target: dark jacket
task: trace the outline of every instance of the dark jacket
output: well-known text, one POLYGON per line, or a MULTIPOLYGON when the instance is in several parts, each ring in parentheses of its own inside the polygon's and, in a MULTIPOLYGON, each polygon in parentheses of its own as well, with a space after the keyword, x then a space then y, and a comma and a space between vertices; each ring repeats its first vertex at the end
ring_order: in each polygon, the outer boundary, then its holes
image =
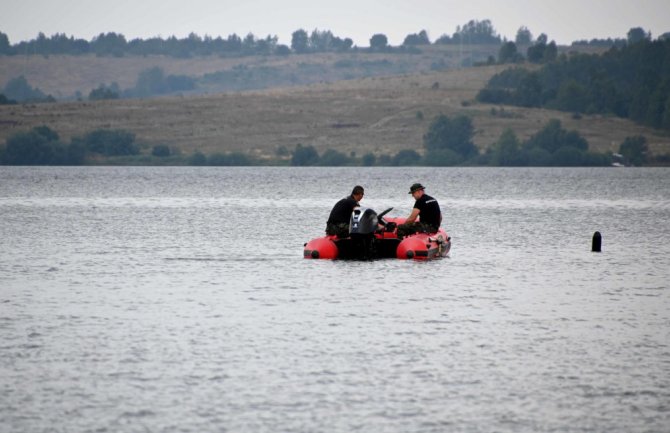
POLYGON ((337 224, 344 223, 349 224, 352 213, 355 207, 359 206, 359 203, 351 195, 342 199, 336 203, 331 211, 327 224, 337 224))

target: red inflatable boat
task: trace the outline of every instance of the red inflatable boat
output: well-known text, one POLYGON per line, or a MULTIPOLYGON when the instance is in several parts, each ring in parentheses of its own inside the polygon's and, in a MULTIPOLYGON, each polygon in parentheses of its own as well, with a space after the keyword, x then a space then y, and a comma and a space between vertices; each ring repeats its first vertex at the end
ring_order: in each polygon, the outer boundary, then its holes
POLYGON ((437 233, 417 233, 406 237, 401 240, 397 238, 397 226, 405 222, 406 218, 399 217, 393 218, 383 218, 393 208, 390 208, 378 215, 374 210, 367 208, 356 208, 352 214, 350 222, 349 237, 341 238, 331 235, 313 239, 304 245, 304 259, 356 259, 361 260, 381 258, 389 258, 425 260, 446 256, 451 248, 451 239, 443 229, 439 229, 437 233))

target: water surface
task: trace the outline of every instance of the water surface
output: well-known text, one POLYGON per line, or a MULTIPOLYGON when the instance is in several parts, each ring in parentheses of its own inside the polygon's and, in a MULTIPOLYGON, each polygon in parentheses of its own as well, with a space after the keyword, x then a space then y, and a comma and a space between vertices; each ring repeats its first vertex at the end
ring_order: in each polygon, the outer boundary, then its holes
POLYGON ((260 432, 429 432, 550 431, 667 432, 670 424, 670 223, 670 169, 310 168, 0 167, 0 386, 0 426, 11 432, 255 431, 260 432), (407 188, 419 180, 443 207, 444 227, 454 238, 450 257, 426 263, 392 260, 364 262, 302 260, 303 243, 322 234, 331 206, 357 183, 367 188, 363 204, 379 211, 394 206, 390 216, 406 216, 413 203, 407 188), (591 253, 591 238, 596 229, 603 234, 603 253, 591 253))

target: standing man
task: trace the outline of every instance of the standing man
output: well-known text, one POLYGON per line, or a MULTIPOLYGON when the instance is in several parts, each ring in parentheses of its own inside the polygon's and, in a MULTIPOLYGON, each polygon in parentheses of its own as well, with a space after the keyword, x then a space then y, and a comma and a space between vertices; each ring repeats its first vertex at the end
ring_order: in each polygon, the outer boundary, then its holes
POLYGON ((439 204, 436 199, 424 193, 424 186, 419 183, 415 183, 410 188, 409 194, 416 200, 412 211, 404 224, 399 225, 397 231, 398 238, 401 239, 413 233, 420 232, 434 233, 438 231, 442 220, 442 216, 439 204), (416 221, 419 216, 421 221, 416 221))
POLYGON ((349 227, 351 215, 354 209, 359 206, 359 201, 364 197, 364 188, 358 185, 353 188, 351 195, 340 200, 336 203, 331 211, 329 218, 327 222, 326 233, 328 235, 337 235, 339 239, 349 236, 349 227))

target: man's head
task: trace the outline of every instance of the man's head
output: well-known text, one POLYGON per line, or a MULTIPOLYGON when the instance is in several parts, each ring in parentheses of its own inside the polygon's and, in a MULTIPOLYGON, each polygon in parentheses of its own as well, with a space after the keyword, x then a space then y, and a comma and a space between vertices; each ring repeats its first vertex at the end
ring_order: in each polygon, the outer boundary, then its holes
POLYGON ((352 196, 356 201, 360 201, 363 198, 364 194, 364 189, 362 186, 358 185, 354 187, 352 191, 352 196))
POLYGON ((409 195, 411 193, 414 198, 420 198, 423 194, 424 190, 424 186, 423 185, 419 183, 414 183, 410 188, 409 195))

